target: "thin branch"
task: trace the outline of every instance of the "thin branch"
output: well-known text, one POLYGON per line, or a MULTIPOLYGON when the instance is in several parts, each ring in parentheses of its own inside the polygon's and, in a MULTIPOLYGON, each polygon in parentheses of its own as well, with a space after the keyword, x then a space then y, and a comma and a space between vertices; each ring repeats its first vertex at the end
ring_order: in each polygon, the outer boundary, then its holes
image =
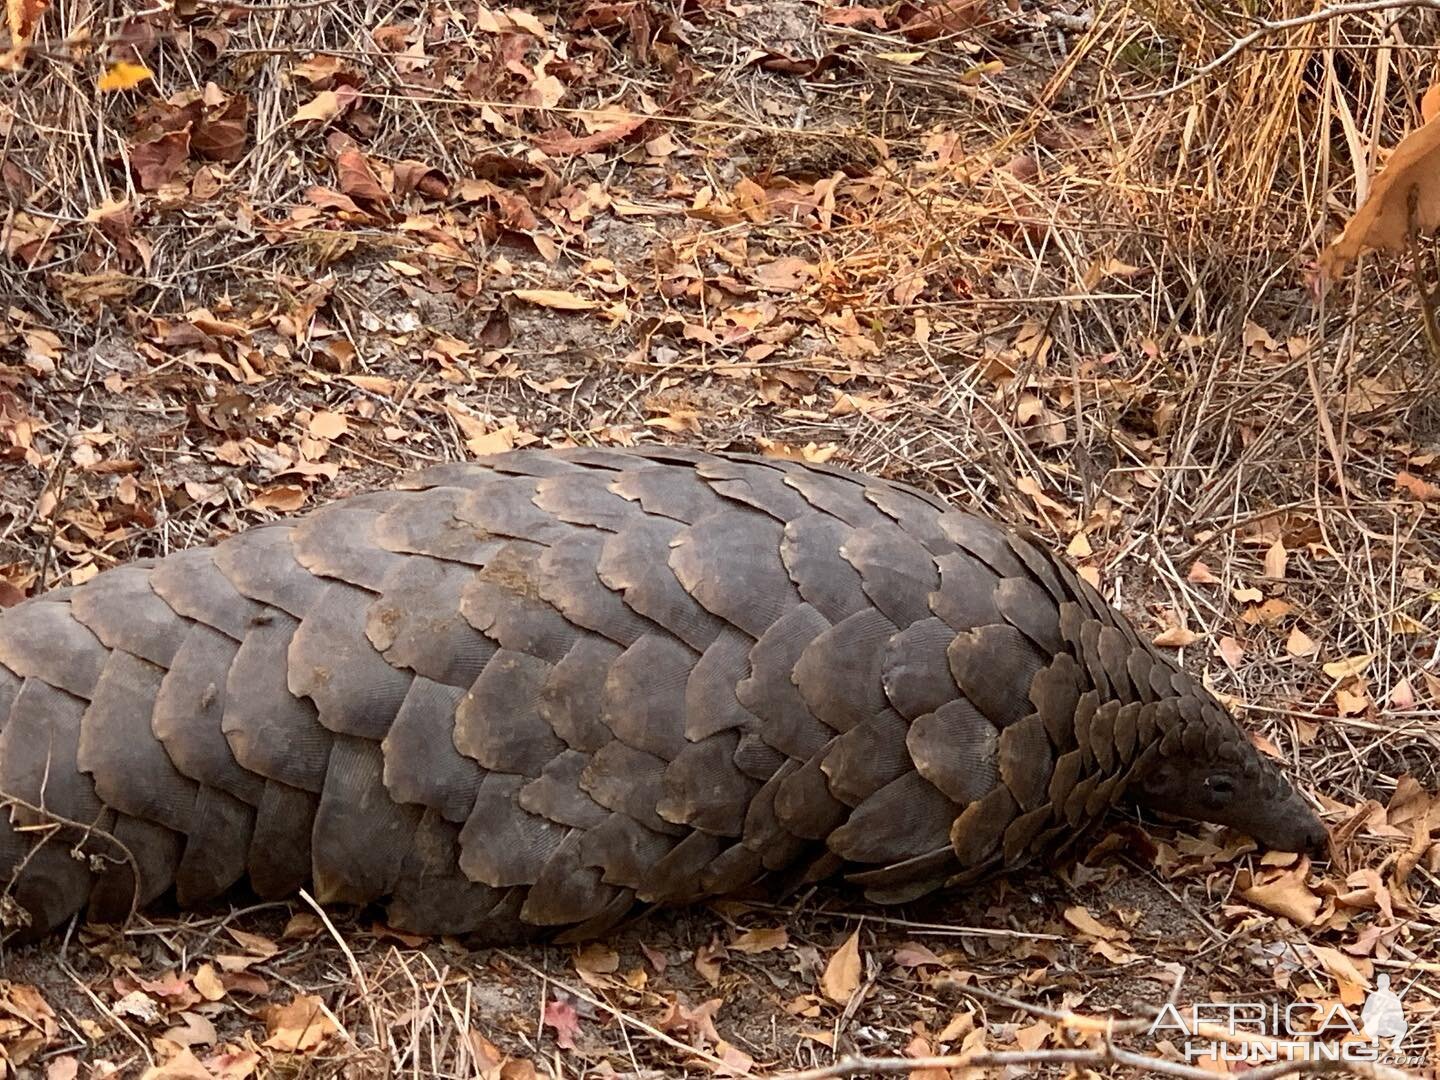
POLYGON ((1329 6, 1305 15, 1283 20, 1262 20, 1256 30, 1236 40, 1218 57, 1194 71, 1190 76, 1167 88, 1122 96, 1117 100, 1127 103, 1166 98, 1203 80, 1268 35, 1351 15, 1410 8, 1440 10, 1440 0, 1366 0, 1361 2, 1329 6))
MULTIPOLYGON (((1205 1069, 1107 1046, 1103 1048, 1024 1051, 978 1052, 926 1057, 871 1057, 850 1054, 831 1065, 805 1071, 777 1074, 770 1080, 829 1080, 859 1075, 885 1075, 909 1073, 922 1070, 998 1067, 1017 1065, 1029 1066, 1060 1065, 1101 1067, 1119 1065, 1153 1074, 1190 1080, 1214 1080, 1215 1073, 1205 1069)), ((1346 1073, 1370 1080, 1422 1080, 1417 1074, 1370 1062, 1319 1060, 1293 1060, 1259 1067, 1246 1072, 1246 1080, 1272 1080, 1308 1072, 1314 1075, 1346 1073)))

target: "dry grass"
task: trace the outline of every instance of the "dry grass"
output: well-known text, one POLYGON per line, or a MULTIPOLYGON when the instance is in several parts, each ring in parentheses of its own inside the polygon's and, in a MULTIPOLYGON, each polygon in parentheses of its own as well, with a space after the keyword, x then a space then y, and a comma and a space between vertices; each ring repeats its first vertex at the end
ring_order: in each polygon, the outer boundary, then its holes
MULTIPOLYGON (((583 4, 532 5, 570 51, 561 108, 522 108, 523 80, 492 72, 494 36, 465 30, 474 4, 211 6, 162 27, 144 54, 166 96, 212 84, 252 105, 243 158, 214 164, 216 194, 196 196, 193 161, 176 185, 141 193, 127 171, 141 104, 159 94, 96 95, 102 60, 123 54, 128 10, 114 3, 56 0, 27 63, 0 78, 0 188, 11 199, 0 222, 0 427, 13 445, 0 493, 0 570, 24 590, 79 579, 118 560, 200 542, 264 516, 250 500, 279 470, 253 446, 299 446, 310 411, 344 411, 352 430, 321 454, 339 473, 304 477, 308 500, 382 482, 400 468, 464 454, 478 427, 556 442, 669 438, 714 445, 816 447, 1043 530, 1103 578, 1106 593, 1152 632, 1180 623, 1199 634, 1185 658, 1239 705, 1341 824, 1371 800, 1388 804, 1405 774, 1440 787, 1440 553, 1433 507, 1395 483, 1402 469, 1422 478, 1440 447, 1435 375, 1405 266, 1383 260, 1318 300, 1307 268, 1387 147, 1413 124, 1433 67, 1434 11, 1379 10, 1277 29, 1194 84, 1167 91, 1257 26, 1252 17, 1195 0, 992 6, 987 20, 921 43, 894 28, 826 23, 812 2, 647 4, 649 47, 625 29, 573 30, 583 4), (323 131, 289 119, 311 95, 292 68, 315 53, 340 58, 364 89, 362 149, 373 162, 421 161, 450 180, 492 178, 536 214, 523 231, 495 198, 397 199, 397 214, 291 216, 313 185, 336 186, 323 131), (521 165, 537 135, 582 109, 651 107, 677 150, 659 155, 623 145, 521 165), (503 301, 516 287, 581 291, 624 308, 615 322, 503 301), (244 339, 166 345, 166 333, 199 307, 248 326, 244 339), (432 18, 425 61, 375 41, 376 28, 420 22, 432 18), (769 352, 725 318, 736 305, 768 311, 769 352), (501 305, 511 338, 455 359, 437 341, 481 342, 501 305), (792 287, 772 288, 754 269, 780 257, 809 264, 792 287), (106 231, 94 215, 108 201, 128 202, 131 224, 106 231), (1374 654, 1359 678, 1327 676, 1324 663, 1374 654), (742 177, 767 189, 768 207, 746 204, 742 177), (1316 646, 1295 656, 1296 628, 1316 646), (230 376, 247 356, 256 379, 230 376)), ((711 1071, 722 1048, 674 1011, 719 996, 719 1035, 769 1071, 825 1065, 836 1047, 893 1053, 970 1007, 1001 1046, 1028 1020, 886 962, 897 942, 925 941, 952 965, 1019 996, 1132 1014, 1163 999, 1162 965, 1184 961, 1195 997, 1275 992, 1269 968, 1288 955, 1290 987, 1335 982, 1297 930, 1227 900, 1235 869, 1175 840, 1162 874, 1149 857, 987 888, 903 915, 865 910, 868 994, 849 1010, 797 1004, 853 921, 842 897, 821 891, 784 912, 680 912, 622 934, 618 974, 586 975, 550 950, 471 954, 447 944, 411 949, 355 921, 293 943, 261 967, 272 984, 322 993, 342 1030, 305 1074, 488 1076, 484 1037, 544 1073, 711 1071), (692 962, 717 931, 785 922, 792 946, 774 954, 731 954, 714 986, 692 962), (1135 914, 1124 961, 1107 961, 1057 915, 1071 904, 1135 914), (541 1010, 555 998, 577 1002, 584 1029, 578 1052, 558 1052, 541 1010), (657 971, 642 943, 671 961, 657 971)), ((45 1050, 141 1067, 158 1053, 142 1025, 114 1011, 105 966, 187 970, 224 949, 217 921, 176 919, 121 937, 90 938, 60 966, 49 952, 11 958, 13 974, 61 1001, 65 1035, 45 1050)), ((1423 863, 1411 871, 1408 909, 1368 959, 1406 981, 1416 1051, 1434 1039, 1418 1021, 1440 998, 1434 968, 1412 965, 1440 949, 1436 877, 1423 863)), ((1350 871, 1391 875, 1405 842, 1357 829, 1327 882, 1340 891, 1350 871)), ((1348 928, 1312 929, 1313 943, 1345 946, 1380 916, 1357 909, 1348 928)), ((1285 0, 1253 14, 1278 23, 1313 9, 1285 0)), ((260 912, 235 922, 275 936, 281 916, 260 912)), ((249 1017, 225 1013, 220 1037, 243 1041, 249 1017)))

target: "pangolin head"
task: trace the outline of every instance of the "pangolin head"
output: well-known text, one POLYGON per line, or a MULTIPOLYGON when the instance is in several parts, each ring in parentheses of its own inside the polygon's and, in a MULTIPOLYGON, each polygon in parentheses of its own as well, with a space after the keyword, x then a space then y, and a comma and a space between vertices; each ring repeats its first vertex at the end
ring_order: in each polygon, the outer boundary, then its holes
POLYGON ((1218 706, 1179 724, 1162 738, 1148 768, 1141 770, 1129 795, 1143 808, 1187 818, 1233 827, 1253 837, 1262 847, 1323 857, 1328 851, 1329 835, 1317 815, 1271 760, 1262 755, 1247 736, 1218 706))

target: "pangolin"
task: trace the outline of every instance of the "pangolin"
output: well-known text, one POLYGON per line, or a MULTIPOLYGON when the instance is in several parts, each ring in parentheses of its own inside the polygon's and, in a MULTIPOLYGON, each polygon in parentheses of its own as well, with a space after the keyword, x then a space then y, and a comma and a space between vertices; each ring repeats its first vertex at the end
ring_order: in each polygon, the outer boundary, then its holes
POLYGON ((73 917, 117 922, 168 894, 183 908, 242 887, 275 899, 309 886, 322 903, 381 904, 390 925, 417 933, 475 934, 492 941, 596 936, 641 905, 668 904, 843 876, 878 901, 902 901, 1053 853, 1124 797, 1156 811, 1235 826, 1274 849, 1321 851, 1327 834, 1314 812, 1215 700, 1032 535, 963 511, 915 488, 835 468, 753 456, 658 448, 518 450, 473 463, 432 466, 389 489, 345 498, 303 516, 247 529, 214 546, 123 565, 0 613, 0 876, 6 933, 33 938, 73 917))

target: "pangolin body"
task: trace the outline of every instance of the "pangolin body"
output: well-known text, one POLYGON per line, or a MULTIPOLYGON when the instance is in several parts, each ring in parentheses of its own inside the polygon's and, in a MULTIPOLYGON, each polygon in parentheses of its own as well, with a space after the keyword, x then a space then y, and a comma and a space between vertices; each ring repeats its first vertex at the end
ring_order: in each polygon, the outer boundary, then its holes
POLYGON ((159 560, 122 566, 0 613, 0 870, 7 932, 35 936, 75 915, 112 922, 172 891, 182 907, 218 897, 244 882, 265 898, 310 886, 322 902, 384 903, 390 924, 419 933, 479 933, 492 940, 598 934, 639 904, 674 903, 842 873, 880 900, 902 900, 1052 851, 1127 793, 1163 810, 1236 824, 1278 847, 1315 847, 1325 836, 1315 817, 1216 702, 1035 539, 893 482, 785 461, 659 449, 524 451, 426 470, 398 484, 159 560))

